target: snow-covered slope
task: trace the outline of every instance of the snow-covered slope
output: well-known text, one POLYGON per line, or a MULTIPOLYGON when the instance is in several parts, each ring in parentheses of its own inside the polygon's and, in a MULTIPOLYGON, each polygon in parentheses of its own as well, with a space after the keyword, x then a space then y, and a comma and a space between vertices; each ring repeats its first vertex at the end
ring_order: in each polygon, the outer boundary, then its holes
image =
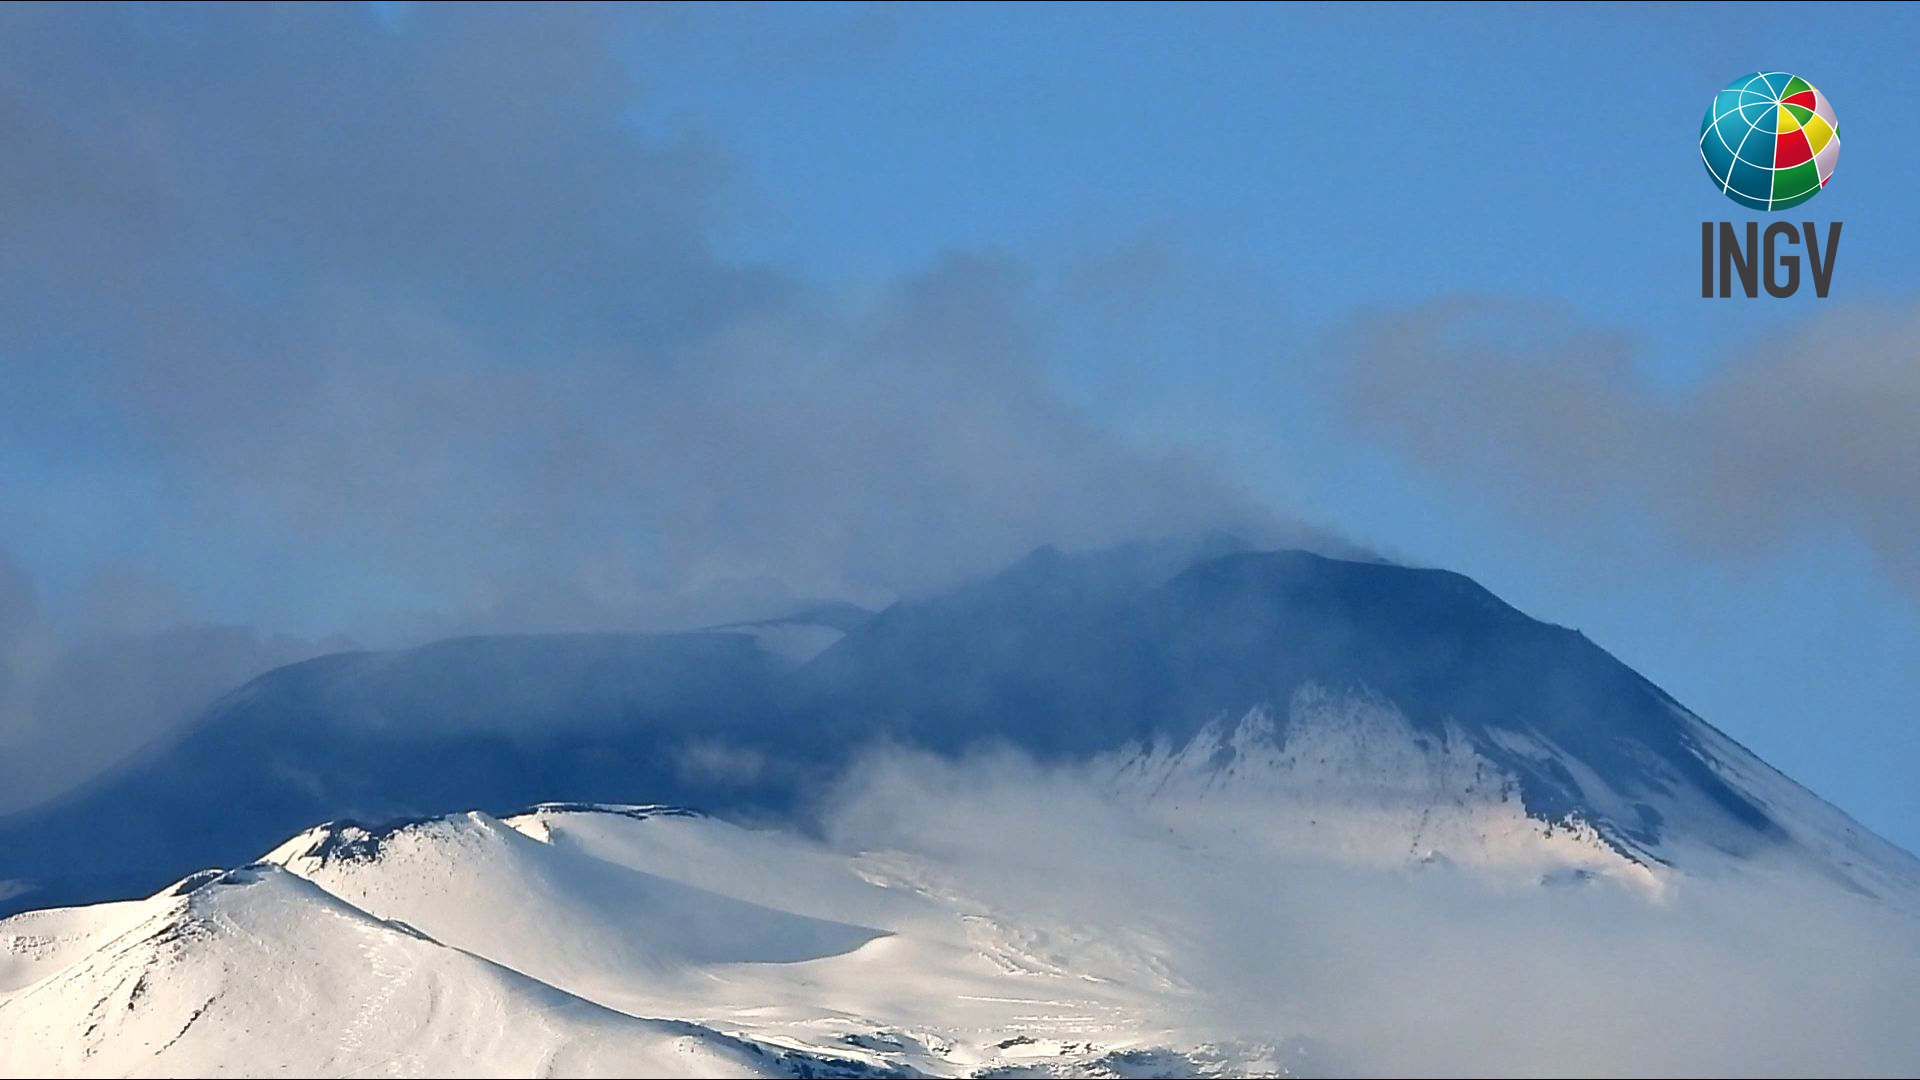
POLYGON ((1071 556, 1045 548, 990 581, 883 611, 794 676, 830 731, 839 716, 887 717, 888 737, 953 755, 984 742, 1015 745, 1048 762, 1100 761, 1119 788, 1177 813, 1176 827, 1205 830, 1234 819, 1261 842, 1296 851, 1336 852, 1368 862, 1444 860, 1546 877, 1600 873, 1655 889, 1671 873, 1725 874, 1759 862, 1830 880, 1920 911, 1920 860, 1873 835, 1763 762, 1578 632, 1530 618, 1457 573, 1293 552, 1234 552, 1201 558, 1156 584, 1142 584, 1139 557, 1071 556))
POLYGON ((1648 762, 1635 787, 1622 789, 1538 733, 1515 728, 1481 733, 1453 721, 1423 732, 1389 699, 1364 690, 1340 692, 1306 683, 1279 709, 1262 702, 1236 718, 1206 724, 1185 743, 1136 743, 1095 758, 1095 770, 1117 792, 1150 808, 1169 827, 1199 840, 1220 836, 1284 853, 1316 855, 1381 867, 1445 859, 1496 876, 1540 882, 1601 875, 1657 897, 1680 876, 1777 875, 1817 877, 1920 915, 1920 861, 1866 830, 1679 706, 1671 706, 1676 724, 1725 790, 1767 823, 1761 837, 1729 820, 1719 807, 1658 762, 1648 762), (1559 773, 1580 801, 1554 818, 1527 806, 1524 782, 1528 766, 1559 773), (1613 824, 1634 817, 1659 823, 1660 831, 1623 835, 1613 824))
POLYGON ((201 874, 145 901, 0 921, 0 940, 12 949, 45 930, 66 944, 34 961, 46 973, 0 997, 0 1075, 240 1075, 797 1075, 817 1065, 682 1022, 639 1019, 607 1009, 430 939, 402 923, 378 919, 276 866, 201 874))
POLYGON ((139 895, 200 866, 239 864, 317 820, 381 821, 478 809, 498 816, 546 799, 669 802, 751 820, 813 825, 823 799, 882 747, 924 750, 955 761, 986 746, 1009 746, 1048 766, 1105 768, 1114 788, 1153 805, 1180 831, 1230 825, 1274 849, 1383 865, 1444 861, 1529 880, 1603 876, 1658 893, 1674 875, 1785 873, 1827 880, 1920 911, 1920 864, 1776 772, 1578 632, 1532 619, 1459 574, 1289 551, 1251 553, 1217 537, 1196 545, 1137 545, 1078 555, 1043 548, 994 577, 867 615, 850 609, 678 635, 588 635, 463 639, 396 653, 331 656, 271 673, 224 699, 197 723, 69 798, 0 821, 0 881, 22 882, 0 911, 139 895))
MULTIPOLYGON (((972 1071, 1005 1058, 997 1043, 1031 1030, 1036 997, 1026 975, 1060 969, 1029 954, 1020 938, 1042 928, 1000 925, 960 893, 946 875, 902 854, 850 855, 784 831, 758 831, 669 808, 546 805, 502 821, 473 813, 369 832, 356 826, 327 826, 302 834, 266 858, 371 912, 415 927, 439 940, 634 1015, 677 1015, 756 1039, 881 1070, 972 1071)), ((1149 999, 1115 985, 1131 968, 1086 957, 1067 983, 1081 988, 1067 997, 1045 996, 1048 1009, 1066 1009, 1045 1030, 1094 1042, 1068 1058, 1104 1055, 1112 1038, 1130 1043, 1151 1032, 1149 999)))
POLYGON ((297 836, 265 857, 368 913, 402 920, 438 940, 459 945, 569 991, 601 997, 665 978, 693 967, 745 962, 794 963, 848 952, 881 935, 873 929, 785 912, 531 837, 482 812, 371 829, 351 824, 327 824, 297 836))
POLYGON ((0 994, 20 989, 62 969, 97 946, 140 922, 151 912, 149 902, 125 901, 80 907, 34 911, 17 915, 0 923, 0 994))
POLYGON ((1490 873, 1543 881, 1571 875, 1605 875, 1657 895, 1664 886, 1663 867, 1622 852, 1579 816, 1549 822, 1527 814, 1517 778, 1480 754, 1465 733, 1449 726, 1431 738, 1420 733, 1388 702, 1303 686, 1279 720, 1267 706, 1257 706, 1232 724, 1209 724, 1184 745, 1133 746, 1103 757, 1095 768, 1110 772, 1114 790, 1147 805, 1175 830, 1200 838, 1223 833, 1235 843, 1380 867, 1445 858, 1490 873))
POLYGON ((338 823, 307 830, 241 870, 203 872, 147 900, 31 913, 0 921, 0 1075, 202 1075, 1201 1076, 1437 1074, 1902 1074, 1920 1062, 1909 1004, 1920 991, 1920 925, 1855 892, 1802 878, 1675 878, 1657 893, 1603 874, 1544 882, 1436 859, 1398 863, 1328 845, 1306 856, 1234 822, 1172 830, 1162 808, 1115 789, 1103 765, 1037 772, 999 756, 959 765, 922 755, 879 766, 836 812, 828 839, 660 807, 548 804, 502 818, 470 813, 372 828, 338 823))
POLYGON ((1019 920, 966 893, 953 871, 904 852, 849 854, 789 832, 757 831, 668 808, 546 805, 501 821, 478 812, 373 829, 339 823, 308 830, 242 870, 205 872, 145 901, 30 913, 1 921, 0 1075, 355 1075, 373 1071, 436 1075, 964 1075, 1033 1065, 1093 1076, 1132 1059, 1175 1074, 1268 1071, 1272 1047, 1215 1042, 1167 1021, 1181 1008, 1152 942, 1053 924, 1056 913, 1032 910, 1019 920), (872 928, 820 917, 825 911, 856 916, 872 928))

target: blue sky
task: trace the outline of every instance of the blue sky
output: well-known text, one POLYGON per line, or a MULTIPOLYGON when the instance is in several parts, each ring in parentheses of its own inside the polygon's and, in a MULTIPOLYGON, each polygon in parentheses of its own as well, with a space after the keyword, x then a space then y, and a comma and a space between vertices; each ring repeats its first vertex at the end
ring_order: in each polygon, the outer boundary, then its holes
POLYGON ((1327 526, 1394 554, 1467 572, 1531 614, 1579 628, 1776 764, 1909 849, 1919 847, 1920 580, 1913 559, 1916 376, 1908 375, 1920 227, 1905 182, 1920 171, 1920 142, 1903 100, 1916 20, 1873 10, 1190 9, 738 9, 470 19, 401 9, 237 17, 141 9, 79 19, 21 16, 0 99, 24 104, 18 144, 54 178, 1 181, 32 214, 0 270, 16 304, 0 411, 0 550, 30 585, 50 639, 220 621, 311 640, 482 628, 634 624, 836 590, 870 600, 976 569, 1032 541, 1092 542, 1193 518, 1202 495, 1327 526), (1830 299, 1699 299, 1698 222, 1754 218, 1712 190, 1694 148, 1701 112, 1727 80, 1757 69, 1799 72, 1835 103, 1845 147, 1831 188, 1786 218, 1846 224, 1830 299), (845 453, 757 449, 767 429, 847 432, 845 453), (1827 347, 1889 357, 1864 370, 1819 358, 1827 347), (1817 356, 1774 379, 1782 349, 1817 356), (445 435, 436 416, 499 435, 445 435), (947 541, 958 518, 994 520, 947 541))
POLYGON ((845 36, 826 33, 816 15, 758 16, 633 53, 654 94, 640 120, 654 129, 716 132, 738 161, 743 208, 726 241, 742 257, 802 260, 826 276, 879 280, 957 247, 997 247, 1055 275, 1128 245, 1167 245, 1166 258, 1230 280, 1224 315, 1200 299, 1181 317, 1240 326, 1177 325, 1144 361, 1073 352, 1055 373, 1082 401, 1149 440, 1177 438, 1219 454, 1251 488, 1395 551, 1469 572, 1530 612, 1582 629, 1769 758, 1910 848, 1920 847, 1920 801, 1908 779, 1920 761, 1913 704, 1920 696, 1920 625, 1914 592, 1899 589, 1843 524, 1815 525, 1754 552, 1707 551, 1625 514, 1598 523, 1602 538, 1574 544, 1550 529, 1526 529, 1487 498, 1328 434, 1320 446, 1261 430, 1265 423, 1314 427, 1318 400, 1296 401, 1298 357, 1361 313, 1469 293, 1541 300, 1632 344, 1636 374, 1653 393, 1679 394, 1826 307, 1911 307, 1920 272, 1910 178, 1920 172, 1920 141, 1900 99, 1917 22, 1890 12, 1796 9, 1587 11, 1556 8, 1486 12, 1170 10, 995 12, 953 8, 897 20, 841 10, 845 36), (1832 297, 1707 301, 1698 298, 1698 222, 1755 219, 1713 191, 1693 150, 1701 113, 1722 84, 1754 69, 1801 72, 1836 104, 1845 146, 1832 188, 1784 218, 1846 224, 1832 297), (787 53, 779 45, 813 35, 832 42, 787 53), (1239 346, 1210 352, 1210 332, 1239 346))

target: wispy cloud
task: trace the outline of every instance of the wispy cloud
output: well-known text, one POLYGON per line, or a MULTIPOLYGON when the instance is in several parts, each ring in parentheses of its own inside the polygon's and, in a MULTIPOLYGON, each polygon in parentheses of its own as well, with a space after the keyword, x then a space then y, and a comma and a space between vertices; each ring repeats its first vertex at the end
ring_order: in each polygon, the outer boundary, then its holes
MULTIPOLYGON (((184 602, 168 627, 232 621, 389 637, 494 629, 676 626, 760 615, 801 598, 836 595, 869 602, 997 566, 1042 541, 1072 545, 1267 520, 1204 464, 1127 444, 1064 403, 1043 377, 1052 319, 1027 268, 996 252, 957 252, 900 278, 846 291, 789 267, 739 264, 715 253, 730 198, 726 149, 696 131, 651 135, 636 119, 645 80, 622 60, 632 36, 673 32, 677 19, 603 8, 425 7, 393 21, 358 7, 7 9, 0 22, 0 350, 8 369, 0 449, 22 466, 0 519, 0 542, 61 583, 100 577, 121 561, 184 602)), ((131 639, 42 583, 37 616, 62 626, 59 648, 131 639)), ((48 732, 67 724, 55 681, 13 698, 12 730, 48 732)), ((119 700, 89 700, 88 721, 103 730, 145 690, 129 677, 119 700)), ((210 660, 189 684, 209 688, 247 663, 210 660)), ((150 733, 164 708, 119 722, 150 733)), ((287 655, 260 645, 252 664, 287 655)))
POLYGON ((1595 535, 1595 524, 1623 511, 1650 516, 1697 549, 1720 555, 1760 554, 1799 539, 1848 535, 1871 548, 1888 572, 1920 596, 1920 487, 1913 483, 1913 463, 1920 460, 1920 372, 1920 322, 1910 310, 1838 306, 1762 344, 1736 348, 1695 386, 1669 390, 1653 387, 1637 372, 1634 342, 1622 334, 1583 323, 1560 309, 1518 301, 1460 298, 1377 317, 1351 329, 1342 352, 1346 409, 1371 438, 1448 483, 1502 502, 1543 531, 1563 536, 1595 535))
POLYGON ((801 591, 886 592, 996 563, 1043 539, 1082 544, 1245 511, 1204 468, 1128 448, 1064 405, 1038 374, 1043 322, 1024 268, 994 253, 962 254, 858 296, 821 288, 788 268, 730 264, 710 249, 726 193, 724 152, 697 135, 650 139, 631 122, 641 88, 615 55, 621 38, 649 28, 606 11, 411 10, 399 31, 351 8, 20 13, 6 15, 0 118, 17 153, 0 179, 6 205, 0 347, 41 386, 103 407, 156 471, 164 517, 280 546, 294 575, 302 559, 361 560, 447 606, 497 611, 500 623, 630 619, 669 593, 774 577, 801 591))

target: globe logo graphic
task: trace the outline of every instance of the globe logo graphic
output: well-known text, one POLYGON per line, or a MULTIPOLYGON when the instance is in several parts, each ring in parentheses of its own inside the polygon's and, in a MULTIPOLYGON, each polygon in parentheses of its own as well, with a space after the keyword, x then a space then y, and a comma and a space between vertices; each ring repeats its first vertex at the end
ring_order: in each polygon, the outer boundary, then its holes
POLYGON ((1786 72, 1757 72, 1735 80, 1717 94, 1703 121, 1699 149, 1714 184, 1731 200, 1755 210, 1781 210, 1808 201, 1824 187, 1833 173, 1841 145, 1835 113, 1828 99, 1803 78, 1786 72))

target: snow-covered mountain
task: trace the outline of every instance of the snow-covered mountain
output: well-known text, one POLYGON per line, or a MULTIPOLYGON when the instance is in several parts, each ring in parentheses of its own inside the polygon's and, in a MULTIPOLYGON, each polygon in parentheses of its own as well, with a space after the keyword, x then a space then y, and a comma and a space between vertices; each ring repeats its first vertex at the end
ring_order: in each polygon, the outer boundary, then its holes
POLYGON ((1215 817, 1239 805, 1264 834, 1306 841, 1302 820, 1343 833, 1339 846, 1380 846, 1383 854, 1500 860, 1484 841, 1489 833, 1534 833, 1578 864, 1608 865, 1637 877, 1680 862, 1705 872, 1758 853, 1796 852, 1813 869, 1874 893, 1902 896, 1920 888, 1920 863, 1793 784, 1579 633, 1529 618, 1460 574, 1298 553, 1233 553, 1201 560, 1162 583, 1139 590, 1103 588, 1104 568, 1045 548, 992 582, 932 602, 889 609, 801 674, 836 688, 857 687, 863 708, 887 716, 909 741, 950 749, 989 734, 1053 757, 1109 760, 1119 783, 1144 797, 1189 806, 1204 800, 1215 817), (1361 819, 1387 815, 1376 839, 1359 835, 1361 819))
POLYGON ((1219 537, 1196 544, 1141 544, 1073 556, 1045 547, 995 577, 870 615, 844 606, 697 633, 466 638, 400 652, 333 655, 275 671, 226 696, 193 722, 78 791, 0 822, 0 910, 140 896, 202 866, 238 864, 316 820, 381 821, 477 809, 499 814, 546 800, 669 803, 806 825, 846 770, 878 746, 907 746, 953 757, 984 745, 1011 745, 1045 763, 1101 762, 1117 788, 1190 819, 1196 806, 1286 847, 1347 851, 1378 861, 1440 858, 1531 874, 1598 873, 1655 885, 1671 869, 1713 874, 1766 854, 1800 861, 1808 872, 1905 904, 1920 891, 1920 864, 1782 776, 1579 633, 1529 618, 1458 574, 1292 551, 1253 552, 1219 537))
POLYGON ((1909 1003, 1920 996, 1920 863, 1783 776, 1578 633, 1529 618, 1458 574, 1292 551, 1257 552, 1217 539, 1070 555, 1045 547, 994 577, 870 614, 843 606, 686 634, 464 638, 400 652, 328 656, 263 675, 86 788, 0 823, 0 923, 0 1074, 244 1074, 1131 1075, 1626 1072, 1908 1073, 1920 1063, 1909 1003))
POLYGON ((668 808, 550 805, 502 820, 476 812, 373 829, 337 822, 303 832, 246 868, 200 873, 146 900, 26 913, 0 923, 0 1075, 299 1074, 817 1076, 1019 1073, 1032 1063, 1100 1076, 1135 1065, 1163 1073, 1272 1072, 1274 1047, 1194 1042, 1168 1020, 1165 979, 1134 985, 1132 975, 1154 967, 1141 942, 1101 942, 1082 932, 1006 924, 954 890, 937 870, 903 855, 850 857, 788 832, 759 832, 668 808))
POLYGON ((0 1074, 15 1076, 84 1075, 359 1075, 374 1071, 421 1075, 815 1076, 827 1063, 724 1035, 698 1024, 634 1018, 430 937, 399 920, 380 918, 269 862, 234 870, 198 874, 146 900, 28 913, 0 923, 0 1074))
POLYGON ((478 811, 374 827, 336 821, 301 832, 246 867, 200 872, 148 899, 32 912, 0 921, 0 1076, 133 1075, 1192 1076, 1443 1074, 1899 1073, 1920 1057, 1908 1010, 1920 978, 1920 934, 1911 918, 1827 883, 1678 878, 1660 895, 1598 877, 1523 884, 1432 861, 1384 867, 1322 851, 1304 857, 1246 845, 1231 822, 1167 837, 1156 815, 1103 787, 1098 768, 1033 775, 992 757, 960 768, 922 757, 856 798, 829 839, 656 806, 543 805, 501 819, 478 811))

